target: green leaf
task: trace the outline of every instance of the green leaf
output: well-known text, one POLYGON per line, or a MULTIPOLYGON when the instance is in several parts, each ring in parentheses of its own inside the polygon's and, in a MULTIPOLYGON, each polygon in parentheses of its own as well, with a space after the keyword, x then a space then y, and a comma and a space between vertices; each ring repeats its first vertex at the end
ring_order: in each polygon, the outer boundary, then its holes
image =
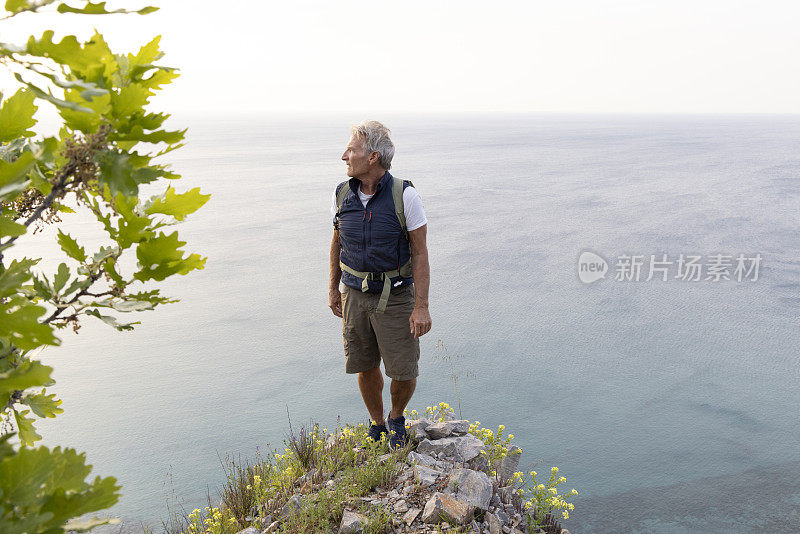
POLYGON ((120 524, 121 520, 118 518, 100 518, 95 516, 89 519, 85 519, 81 520, 77 519, 73 519, 66 522, 63 527, 66 532, 75 532, 79 533, 83 532, 87 532, 98 526, 105 525, 113 525, 120 524))
POLYGON ((77 454, 75 450, 69 448, 62 451, 59 446, 50 451, 47 447, 40 446, 35 448, 22 448, 0 459, 0 494, 5 502, 14 504, 15 514, 3 514, 0 520, 15 521, 3 524, 2 532, 37 532, 53 534, 68 531, 65 523, 69 519, 110 507, 118 501, 120 488, 113 477, 97 478, 89 485, 85 480, 91 471, 91 465, 85 464, 85 453, 77 454), (35 518, 34 524, 21 528, 15 517, 35 518))
MULTIPOLYGON (((67 66, 75 77, 86 82, 95 83, 100 86, 106 86, 102 81, 118 69, 115 57, 100 34, 96 32, 87 43, 81 44, 75 36, 70 35, 63 37, 61 41, 57 43, 53 41, 54 31, 48 30, 43 33, 41 38, 37 39, 31 36, 27 42, 26 53, 31 55, 50 58, 57 63, 67 66)), ((70 103, 60 101, 59 106, 70 103)))
POLYGON ((147 104, 149 98, 153 93, 146 87, 136 84, 131 84, 122 88, 119 93, 111 93, 111 115, 117 118, 123 118, 142 111, 147 104))
POLYGON ((78 245, 78 244, 70 235, 65 233, 60 228, 58 231, 58 242, 62 250, 70 257, 82 263, 86 261, 87 256, 84 247, 78 245))
POLYGON ((162 142, 168 144, 176 144, 183 140, 187 129, 173 131, 159 130, 148 133, 145 133, 143 128, 139 125, 135 125, 126 132, 117 132, 109 136, 109 140, 122 141, 132 141, 154 143, 162 142))
POLYGON ((33 116, 37 109, 34 103, 34 94, 26 90, 20 89, 12 96, 4 101, 0 110, 0 142, 5 143, 20 137, 30 137, 35 135, 35 131, 27 130, 37 124, 33 116))
POLYGON ((161 58, 163 54, 159 49, 159 44, 162 36, 157 36, 144 46, 142 46, 136 55, 128 54, 129 66, 131 67, 147 65, 161 58))
POLYGON ((30 152, 23 152, 15 161, 10 163, 0 159, 0 201, 7 201, 16 198, 17 195, 26 188, 29 182, 27 175, 29 171, 34 164, 34 155, 30 152))
POLYGON ((32 266, 36 265, 40 260, 38 259, 24 258, 20 260, 12 260, 10 264, 4 268, 0 264, 0 269, 4 269, 0 273, 0 298, 8 297, 15 293, 20 286, 32 276, 31 270, 32 266))
POLYGON ((146 214, 154 214, 158 213, 172 216, 179 221, 183 221, 186 216, 196 211, 208 201, 211 195, 202 195, 199 188, 194 188, 182 194, 176 194, 170 185, 164 195, 151 197, 150 201, 144 205, 146 214))
POLYGON ((105 8, 106 4, 105 0, 100 2, 87 2, 85 6, 77 8, 69 6, 65 3, 60 4, 56 10, 60 13, 68 13, 83 14, 98 15, 122 13, 135 13, 143 15, 157 11, 157 7, 149 6, 136 11, 131 11, 123 9, 118 9, 109 11, 105 8))
POLYGON ((54 277, 53 288, 57 294, 64 286, 69 279, 70 273, 68 266, 62 262, 59 266, 57 272, 54 277))
POLYGON ((54 30, 46 30, 40 39, 36 39, 32 36, 29 38, 26 49, 27 54, 43 57, 48 57, 57 63, 69 66, 73 70, 79 72, 84 72, 95 62, 96 58, 89 56, 85 54, 80 43, 74 35, 66 35, 59 43, 53 42, 54 30))
POLYGON ((52 297, 54 292, 47 281, 39 278, 40 277, 33 275, 33 287, 38 296, 45 300, 50 300, 52 297))
POLYGON ((95 133, 102 122, 104 115, 108 113, 110 109, 111 95, 108 93, 93 97, 90 101, 85 98, 83 92, 73 91, 65 91, 65 100, 75 103, 90 111, 78 111, 63 107, 59 109, 59 112, 64 119, 66 124, 69 128, 87 133, 95 133))
POLYGON ((154 305, 164 304, 171 303, 179 302, 179 299, 173 299, 168 297, 164 297, 160 296, 160 290, 156 289, 151 291, 134 293, 128 293, 128 297, 134 298, 138 300, 146 300, 154 305))
POLYGON ((56 209, 58 212, 69 213, 76 213, 76 211, 69 207, 59 203, 54 202, 53 205, 56 209))
POLYGON ((33 425, 35 419, 26 417, 30 410, 17 411, 16 409, 12 409, 17 423, 20 441, 23 445, 32 446, 34 442, 42 439, 42 436, 37 433, 33 425))
POLYGON ((0 216, 0 236, 13 236, 11 237, 19 236, 25 234, 27 229, 25 225, 17 223, 9 217, 4 216, 0 216))
POLYGON ((23 350, 31 350, 43 345, 60 345, 60 340, 53 334, 53 328, 48 324, 40 324, 38 318, 46 312, 45 308, 31 304, 22 296, 15 296, 0 304, 0 338, 4 338, 7 343, 12 344, 23 350))
POLYGON ((85 279, 76 278, 70 285, 62 294, 63 297, 66 297, 70 295, 75 291, 82 290, 90 286, 92 283, 91 279, 83 278, 85 279))
POLYGON ((63 409, 59 407, 62 403, 61 399, 57 399, 55 394, 46 395, 46 387, 39 394, 29 394, 21 398, 21 403, 28 405, 35 414, 41 418, 53 418, 58 414, 63 413, 63 409))
POLYGON ((126 197, 121 193, 117 193, 115 203, 115 208, 120 215, 120 217, 117 222, 118 226, 117 239, 118 244, 121 249, 127 249, 131 244, 140 242, 154 233, 149 230, 150 218, 138 215, 134 210, 138 203, 138 197, 126 197))
POLYGON ((141 266, 140 270, 133 277, 141 281, 152 280, 160 281, 171 275, 178 274, 184 275, 195 269, 203 269, 207 258, 202 258, 197 254, 192 254, 184 259, 184 252, 179 248, 187 243, 178 240, 178 235, 177 231, 169 235, 159 232, 158 236, 142 242, 137 247, 137 257, 141 266))
POLYGON ((100 319, 107 324, 113 327, 119 331, 133 330, 133 325, 142 323, 139 321, 128 323, 119 323, 114 316, 103 315, 96 309, 92 309, 85 312, 87 315, 91 315, 96 317, 100 319))
POLYGON ((120 275, 116 269, 116 259, 112 257, 105 260, 104 265, 104 270, 109 276, 118 286, 123 287, 127 285, 120 275))
POLYGON ((133 312, 151 310, 153 309, 154 305, 148 301, 128 300, 121 301, 115 301, 111 302, 111 307, 116 310, 122 312, 133 312))
POLYGON ((152 167, 135 168, 130 161, 130 155, 109 150, 101 153, 97 159, 99 164, 101 173, 97 181, 102 185, 108 185, 113 196, 120 192, 127 197, 135 197, 138 193, 138 185, 151 182, 155 180, 162 175, 161 171, 152 167))
POLYGON ((101 246, 99 250, 92 257, 92 262, 93 266, 96 266, 103 262, 108 258, 113 256, 121 252, 121 248, 117 246, 108 246, 110 247, 101 246))
POLYGON ((171 83, 176 78, 180 76, 178 69, 166 67, 158 67, 148 78, 140 77, 136 78, 138 83, 150 89, 161 89, 161 86, 171 83))
POLYGON ((42 510, 54 513, 54 521, 65 522, 73 516, 82 515, 88 512, 109 507, 116 503, 119 497, 115 492, 120 487, 115 484, 116 478, 110 477, 103 479, 97 477, 91 486, 87 487, 85 492, 78 494, 71 491, 68 492, 60 488, 53 492, 42 510))
POLYGON ((13 14, 16 14, 25 11, 35 11, 40 8, 52 3, 57 0, 7 0, 5 4, 5 9, 13 14))
POLYGON ((6 0, 5 7, 6 11, 13 13, 17 13, 22 11, 26 9, 29 5, 31 3, 30 0, 6 0))
POLYGON ((5 372, 0 374, 0 391, 5 392, 22 391, 31 387, 43 387, 54 383, 50 376, 54 368, 44 365, 36 360, 25 359, 20 365, 5 372))
POLYGON ((24 82, 33 93, 39 98, 49 101, 60 109, 68 109, 84 113, 90 113, 91 109, 73 102, 67 101, 54 96, 51 92, 43 90, 31 83, 24 82))

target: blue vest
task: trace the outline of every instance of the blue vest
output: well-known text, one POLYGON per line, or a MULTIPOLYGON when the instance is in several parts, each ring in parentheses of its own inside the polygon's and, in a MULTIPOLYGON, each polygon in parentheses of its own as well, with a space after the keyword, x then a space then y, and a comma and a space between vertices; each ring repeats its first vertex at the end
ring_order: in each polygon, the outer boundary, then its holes
MULTIPOLYGON (((375 194, 364 207, 359 197, 358 192, 361 182, 355 177, 338 185, 336 190, 337 196, 342 186, 351 188, 343 201, 337 217, 341 249, 340 254, 340 261, 356 271, 371 272, 384 272, 396 270, 411 259, 411 250, 409 241, 402 229, 396 213, 392 193, 392 176, 387 170, 378 184, 375 194)), ((363 280, 343 270, 342 283, 361 291, 363 280)), ((404 278, 399 276, 391 279, 392 288, 413 284, 413 277, 404 278)), ((380 280, 368 280, 369 293, 381 293, 384 283, 380 280)), ((410 185, 404 180, 403 189, 410 185)))

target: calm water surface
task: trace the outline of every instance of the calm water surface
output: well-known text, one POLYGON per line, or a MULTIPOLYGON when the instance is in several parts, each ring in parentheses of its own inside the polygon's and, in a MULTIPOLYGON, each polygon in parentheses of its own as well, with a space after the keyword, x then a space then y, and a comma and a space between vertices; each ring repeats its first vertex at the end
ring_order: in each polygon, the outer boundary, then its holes
MULTIPOLYGON (((513 117, 387 117, 397 148, 392 173, 416 183, 429 219, 432 331, 422 339, 421 375, 411 409, 457 399, 450 375, 457 374, 463 416, 490 426, 505 424, 524 451, 522 466, 544 472, 554 464, 580 494, 567 528, 576 533, 800 532, 800 401, 798 353, 800 346, 800 117, 513 117), (754 254, 763 255, 758 281, 647 281, 647 260, 640 282, 606 279, 587 286, 576 277, 577 256, 587 248, 613 262, 619 255, 754 254)), ((118 476, 124 495, 110 513, 124 518, 126 531, 165 519, 167 502, 189 509, 204 505, 207 490, 214 496, 224 477, 219 460, 227 454, 250 458, 286 437, 288 411, 295 427, 312 419, 331 429, 341 420, 367 421, 354 377, 345 375, 340 323, 327 308, 327 261, 331 234, 330 193, 345 174, 339 158, 356 118, 189 120, 189 145, 169 156, 184 179, 178 190, 198 186, 213 199, 180 228, 187 247, 208 257, 206 269, 164 284, 163 292, 182 301, 133 318, 142 322, 133 333, 117 333, 97 321, 87 321, 79 336, 65 333, 63 347, 42 353, 43 362, 53 364, 65 414, 39 425, 46 445, 65 444, 86 452, 95 474, 118 476)), ((91 246, 103 237, 89 222, 76 217, 67 222, 91 246)), ((21 251, 42 256, 45 269, 54 264, 44 234, 21 251)))

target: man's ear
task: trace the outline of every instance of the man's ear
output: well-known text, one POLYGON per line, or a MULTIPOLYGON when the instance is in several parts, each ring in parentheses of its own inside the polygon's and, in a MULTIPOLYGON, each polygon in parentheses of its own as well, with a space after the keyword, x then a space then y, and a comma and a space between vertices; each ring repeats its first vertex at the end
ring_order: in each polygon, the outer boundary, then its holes
POLYGON ((374 163, 378 162, 380 157, 380 153, 376 151, 373 152, 369 154, 368 160, 370 163, 374 163), (374 160, 373 158, 374 155, 374 160))

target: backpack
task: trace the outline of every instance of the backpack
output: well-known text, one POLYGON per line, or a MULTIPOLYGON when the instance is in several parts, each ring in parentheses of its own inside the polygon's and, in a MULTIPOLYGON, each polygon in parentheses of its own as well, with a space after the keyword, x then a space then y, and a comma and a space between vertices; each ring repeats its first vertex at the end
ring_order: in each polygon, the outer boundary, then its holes
MULTIPOLYGON (((403 193, 404 189, 404 183, 408 183, 409 187, 413 187, 413 183, 409 180, 401 180, 393 177, 392 189, 392 193, 396 215, 401 226, 401 230, 405 238, 408 239, 408 235, 404 211, 403 193)), ((336 217, 338 222, 339 212, 345 197, 350 190, 348 186, 348 182, 343 182, 338 192, 336 200, 337 204, 337 212, 336 217)))

